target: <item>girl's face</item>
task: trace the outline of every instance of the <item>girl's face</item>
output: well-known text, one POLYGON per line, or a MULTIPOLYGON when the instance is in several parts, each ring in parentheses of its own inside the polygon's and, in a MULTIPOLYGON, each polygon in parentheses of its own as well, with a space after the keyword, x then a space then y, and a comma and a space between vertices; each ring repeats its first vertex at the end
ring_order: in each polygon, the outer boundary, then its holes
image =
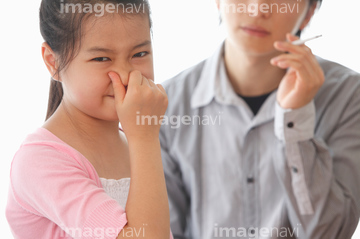
POLYGON ((256 55, 260 54, 273 53, 275 52, 273 45, 275 41, 286 41, 286 33, 296 34, 299 29, 303 29, 307 24, 311 18, 316 6, 309 7, 309 0, 304 0, 300 1, 294 0, 216 0, 222 19, 228 34, 227 40, 240 47, 247 53, 256 55))
POLYGON ((124 85, 128 85, 128 77, 130 72, 134 70, 139 70, 143 75, 149 79, 154 79, 151 35, 148 18, 144 15, 121 16, 117 14, 113 14, 101 17, 91 17, 83 22, 83 34, 78 55, 72 60, 68 66, 60 75, 64 91, 63 101, 67 105, 91 117, 109 121, 118 121, 118 117, 115 108, 114 93, 112 84, 108 74, 110 71, 118 73, 124 85))

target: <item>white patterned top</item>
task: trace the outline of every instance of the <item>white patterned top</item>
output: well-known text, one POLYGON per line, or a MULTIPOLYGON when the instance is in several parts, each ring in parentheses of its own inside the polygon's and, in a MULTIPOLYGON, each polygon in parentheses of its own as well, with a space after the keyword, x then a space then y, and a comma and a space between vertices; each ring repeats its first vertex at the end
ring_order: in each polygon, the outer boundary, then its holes
POLYGON ((125 209, 126 204, 128 196, 130 184, 130 178, 123 178, 118 180, 110 179, 100 178, 100 180, 105 191, 108 195, 114 199, 125 209))

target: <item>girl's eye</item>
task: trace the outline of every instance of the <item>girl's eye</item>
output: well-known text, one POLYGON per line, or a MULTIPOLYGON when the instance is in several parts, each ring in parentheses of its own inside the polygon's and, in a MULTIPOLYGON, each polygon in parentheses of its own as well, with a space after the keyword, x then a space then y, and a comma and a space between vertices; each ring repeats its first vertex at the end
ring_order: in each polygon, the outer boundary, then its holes
POLYGON ((145 52, 140 52, 135 54, 133 57, 143 57, 147 55, 148 54, 150 54, 148 52, 144 51, 145 52))
POLYGON ((101 62, 109 61, 111 60, 107 57, 100 57, 92 59, 92 61, 101 62))

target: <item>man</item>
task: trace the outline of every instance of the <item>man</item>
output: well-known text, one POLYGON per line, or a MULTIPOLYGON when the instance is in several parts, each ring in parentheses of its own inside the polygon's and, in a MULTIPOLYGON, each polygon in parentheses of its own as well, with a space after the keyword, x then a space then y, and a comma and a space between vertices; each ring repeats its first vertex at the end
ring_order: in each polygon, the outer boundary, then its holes
MULTIPOLYGON (((294 46, 290 42, 299 39, 294 36, 306 27, 313 15, 319 0, 297 1, 299 11, 284 13, 276 11, 266 11, 266 5, 258 14, 238 11, 240 4, 268 4, 261 1, 216 0, 217 6, 229 35, 213 56, 164 83, 169 99, 167 116, 181 116, 183 120, 179 128, 165 123, 160 132, 163 161, 170 205, 171 227, 175 238, 280 238, 343 239, 350 238, 356 228, 359 217, 360 199, 360 110, 360 75, 338 64, 314 56, 306 45, 294 46)), ((280 4, 288 1, 281 0, 272 4, 280 4)))

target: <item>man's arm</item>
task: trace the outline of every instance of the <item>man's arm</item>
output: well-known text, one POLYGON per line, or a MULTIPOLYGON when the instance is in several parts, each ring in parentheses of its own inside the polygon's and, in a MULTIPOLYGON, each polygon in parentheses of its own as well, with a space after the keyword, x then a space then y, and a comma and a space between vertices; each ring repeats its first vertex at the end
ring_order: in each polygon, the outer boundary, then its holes
POLYGON ((339 115, 338 125, 330 134, 326 142, 322 139, 314 136, 315 110, 313 102, 300 109, 288 111, 277 105, 275 123, 275 132, 278 139, 277 146, 277 154, 274 158, 274 163, 277 173, 286 195, 288 216, 293 227, 299 228, 297 238, 304 238, 319 239, 323 238, 332 239, 350 239, 357 226, 359 215, 360 191, 360 87, 349 92, 350 96, 342 115, 339 115))

